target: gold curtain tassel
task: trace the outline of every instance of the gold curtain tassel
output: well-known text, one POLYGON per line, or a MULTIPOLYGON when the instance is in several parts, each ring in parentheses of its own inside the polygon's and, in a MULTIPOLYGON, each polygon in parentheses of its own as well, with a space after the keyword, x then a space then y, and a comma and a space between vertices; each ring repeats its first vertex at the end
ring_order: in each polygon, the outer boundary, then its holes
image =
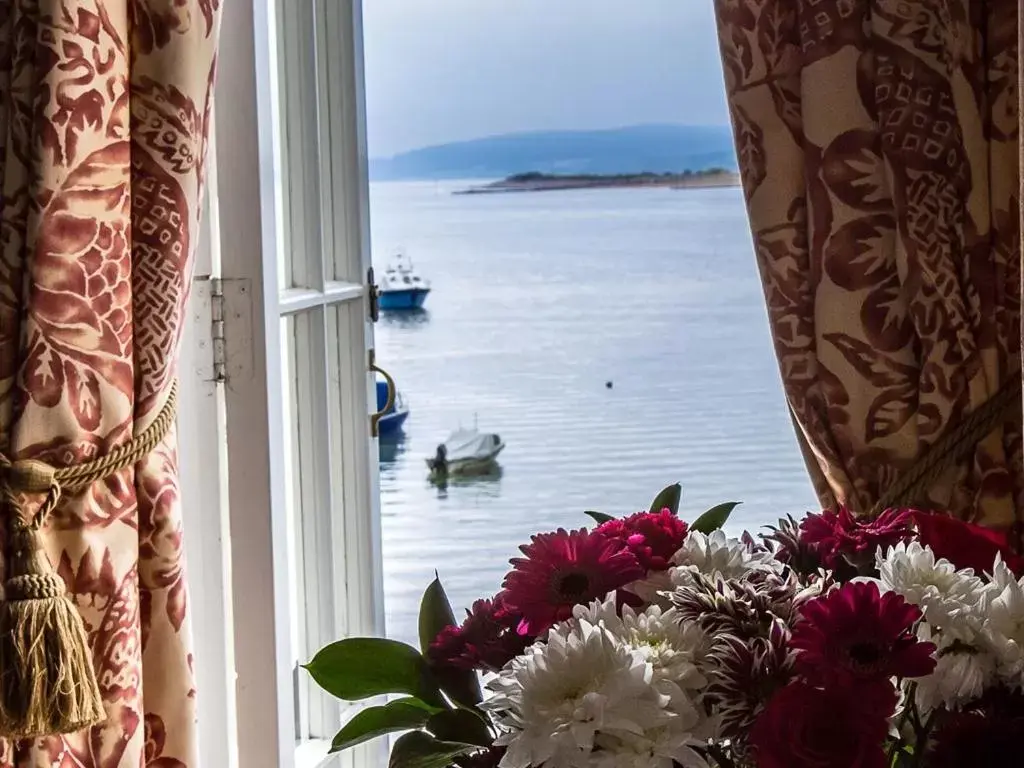
POLYGON ((56 509, 63 489, 80 490, 142 460, 165 437, 175 419, 177 384, 171 386, 168 399, 156 420, 133 440, 90 462, 57 469, 37 460, 12 461, 0 453, 0 494, 9 519, 9 550, 3 600, 0 604, 0 737, 20 739, 72 733, 105 722, 106 716, 94 666, 86 627, 61 578, 55 571, 43 547, 42 530, 50 514, 56 509), (26 515, 22 497, 30 495, 44 496, 36 512, 26 515))
POLYGON ((54 571, 42 547, 37 526, 14 525, 3 600, 0 604, 0 735, 16 738, 31 738, 58 733, 70 733, 103 722, 105 714, 83 620, 68 595, 63 581, 54 571))

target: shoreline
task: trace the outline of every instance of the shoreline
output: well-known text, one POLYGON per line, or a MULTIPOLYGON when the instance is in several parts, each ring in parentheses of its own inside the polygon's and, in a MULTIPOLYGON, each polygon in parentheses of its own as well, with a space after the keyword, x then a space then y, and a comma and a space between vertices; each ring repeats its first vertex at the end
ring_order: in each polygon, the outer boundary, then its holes
POLYGON ((697 189, 739 187, 741 183, 739 172, 715 172, 690 174, 641 174, 634 176, 575 176, 539 175, 528 178, 512 177, 487 184, 453 191, 458 195, 580 190, 589 189, 644 188, 697 189))

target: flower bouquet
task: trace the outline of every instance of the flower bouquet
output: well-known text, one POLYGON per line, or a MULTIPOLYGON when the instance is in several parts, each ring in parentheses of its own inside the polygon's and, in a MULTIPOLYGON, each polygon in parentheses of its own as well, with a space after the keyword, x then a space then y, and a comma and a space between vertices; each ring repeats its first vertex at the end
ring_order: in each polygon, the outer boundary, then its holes
POLYGON ((678 515, 679 485, 664 490, 647 511, 619 520, 593 512, 594 528, 538 534, 521 550, 496 597, 476 602, 458 624, 438 579, 425 591, 419 621, 421 650, 387 639, 351 638, 324 647, 306 667, 318 685, 343 700, 358 701, 385 695, 400 697, 359 711, 334 738, 334 751, 400 731, 391 751, 392 768, 591 768, 673 768, 679 766, 782 768, 951 768, 1024 766, 1024 562, 1004 535, 937 515, 896 508, 866 522, 842 508, 782 521, 759 534, 730 538, 721 530, 736 504, 720 505, 689 523, 678 515))

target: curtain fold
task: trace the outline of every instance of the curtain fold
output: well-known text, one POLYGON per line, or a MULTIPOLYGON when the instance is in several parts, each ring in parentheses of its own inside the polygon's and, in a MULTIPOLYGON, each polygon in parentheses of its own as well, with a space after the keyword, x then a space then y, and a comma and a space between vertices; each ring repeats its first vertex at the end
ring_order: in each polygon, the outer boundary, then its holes
MULTIPOLYGON (((722 56, 739 160, 773 339, 786 393, 823 504, 839 502, 865 513, 928 447, 1020 373, 1020 258, 1017 5, 1006 0, 716 0, 722 56)), ((1019 409, 917 499, 916 504, 998 527, 1013 526, 1024 508, 1024 470, 1019 409)))
MULTIPOLYGON (((0 438, 5 455, 64 466, 100 456, 144 429, 159 414, 173 381, 194 252, 214 76, 220 0, 11 0, 0 4, 0 438)), ((196 713, 174 431, 147 459, 80 494, 65 498, 46 531, 47 553, 67 585, 86 624, 109 722, 86 733, 19 743, 0 741, 0 767, 196 768, 196 713)))

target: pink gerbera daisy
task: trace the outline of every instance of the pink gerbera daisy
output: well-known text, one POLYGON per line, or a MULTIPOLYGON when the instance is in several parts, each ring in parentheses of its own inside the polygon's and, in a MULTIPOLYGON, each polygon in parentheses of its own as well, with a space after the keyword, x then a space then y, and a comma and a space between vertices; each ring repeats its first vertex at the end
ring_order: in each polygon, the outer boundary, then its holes
POLYGON ((632 552, 623 549, 621 543, 598 532, 589 532, 584 529, 568 532, 560 528, 557 532, 532 536, 531 544, 520 547, 525 557, 511 559, 513 569, 505 578, 501 595, 505 607, 509 612, 521 616, 517 631, 522 635, 539 636, 557 622, 570 618, 574 606, 602 598, 628 583, 644 577, 645 572, 632 552))
POLYGON ((682 546, 688 533, 688 525, 668 509, 655 513, 641 512, 626 518, 607 521, 598 528, 597 532, 620 542, 622 546, 635 554, 641 566, 647 571, 664 571, 670 567, 672 557, 682 546))
POLYGON ((920 609, 895 593, 880 594, 874 582, 855 582, 844 585, 825 596, 807 602, 800 608, 800 619, 793 631, 791 646, 798 651, 797 668, 814 683, 825 685, 875 682, 894 677, 910 678, 924 676, 932 672, 936 666, 935 645, 917 640, 913 630, 921 615, 920 609))

